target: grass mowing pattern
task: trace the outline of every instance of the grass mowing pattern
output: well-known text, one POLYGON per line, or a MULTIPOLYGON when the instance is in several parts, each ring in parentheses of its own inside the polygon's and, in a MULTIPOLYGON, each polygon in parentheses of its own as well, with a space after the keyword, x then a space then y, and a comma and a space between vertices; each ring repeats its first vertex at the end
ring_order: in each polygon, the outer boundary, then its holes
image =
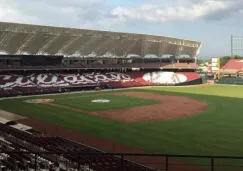
MULTIPOLYGON (((23 99, 17 99, 0 101, 0 108, 9 111, 17 113, 25 116, 32 117, 51 123, 57 124, 66 127, 82 132, 112 140, 119 143, 124 144, 142 149, 147 152, 165 153, 174 154, 218 155, 243 156, 243 96, 243 87, 237 86, 218 86, 190 87, 181 88, 177 87, 167 88, 153 88, 141 90, 132 90, 135 91, 144 91, 151 92, 151 91, 163 94, 173 94, 192 97, 209 103, 208 110, 200 114, 191 116, 191 117, 165 121, 156 121, 144 123, 128 124, 123 124, 115 121, 105 120, 105 119, 75 112, 44 105, 30 104, 22 103, 23 99)), ((67 97, 82 96, 79 94, 69 94, 52 97, 58 99, 67 97)), ((217 160, 216 163, 223 164, 228 164, 225 160, 217 160)))
POLYGON ((142 106, 155 104, 160 102, 158 102, 154 100, 151 100, 138 98, 125 96, 120 96, 118 97, 113 95, 106 94, 102 95, 86 96, 85 98, 81 96, 71 97, 67 99, 68 98, 63 98, 55 99, 54 103, 62 105, 80 109, 88 111, 99 111, 113 109, 123 109, 127 108, 136 107, 142 106), (90 101, 95 100, 98 99, 106 99, 111 101, 108 103, 95 103, 90 101))

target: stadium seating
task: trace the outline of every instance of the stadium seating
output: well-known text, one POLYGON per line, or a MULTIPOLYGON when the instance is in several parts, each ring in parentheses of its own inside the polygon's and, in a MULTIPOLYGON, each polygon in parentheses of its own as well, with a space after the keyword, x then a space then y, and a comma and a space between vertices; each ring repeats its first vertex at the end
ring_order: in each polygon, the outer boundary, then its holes
POLYGON ((9 92, 5 90, 1 89, 0 90, 0 96, 4 96, 9 95, 9 92))
MULTIPOLYGON (((7 170, 26 170, 35 169, 35 162, 36 164, 37 170, 65 170, 68 168, 73 168, 77 169, 78 160, 80 165, 81 171, 84 171, 83 167, 87 167, 91 170, 96 171, 112 171, 116 170, 119 171, 121 167, 121 158, 115 156, 109 155, 103 155, 103 152, 88 146, 67 140, 60 137, 52 137, 39 134, 31 134, 30 132, 26 132, 10 127, 6 127, 0 137, 0 151, 8 151, 8 153, 1 153, 0 158, 1 166, 7 170), (52 153, 47 155, 41 153, 36 156, 30 152, 35 150, 36 151, 50 152, 48 153, 52 153), (95 155, 81 155, 85 153, 87 154, 91 153, 95 155), (11 151, 18 151, 18 153, 11 153, 11 151), (61 163, 65 160, 65 166, 61 163), (61 150, 62 154, 59 154, 61 150), (80 155, 76 154, 80 152, 80 155), (51 154, 58 154, 54 155, 51 154)), ((123 167, 125 171, 153 171, 153 169, 149 168, 127 160, 124 160, 123 167)), ((3 126, 1 123, 0 127, 3 126)))
POLYGON ((187 81, 190 81, 195 80, 201 77, 200 76, 198 73, 194 72, 178 72, 177 74, 185 75, 187 77, 187 81))
POLYGON ((58 92, 59 88, 70 87, 75 87, 96 86, 102 84, 114 88, 131 87, 151 85, 173 85, 194 80, 200 77, 196 72, 169 72, 161 71, 155 72, 135 71, 125 73, 115 72, 104 72, 106 73, 98 72, 76 73, 67 74, 65 73, 36 73, 23 75, 9 74, 4 75, 0 75, 0 96, 7 96, 8 94, 17 95, 22 94, 47 93, 54 92, 58 92))
POLYGON ((141 85, 140 86, 142 85, 143 86, 149 85, 149 82, 143 79, 144 74, 146 74, 146 72, 132 72, 128 74, 133 78, 135 78, 136 82, 137 82, 141 85))
POLYGON ((56 86, 54 87, 59 86, 67 86, 70 84, 65 83, 64 80, 63 80, 56 75, 51 73, 44 73, 42 74, 35 74, 27 75, 27 78, 32 82, 41 87, 51 87, 56 86))
POLYGON ((190 68, 190 65, 186 63, 175 63, 174 66, 176 68, 190 68))

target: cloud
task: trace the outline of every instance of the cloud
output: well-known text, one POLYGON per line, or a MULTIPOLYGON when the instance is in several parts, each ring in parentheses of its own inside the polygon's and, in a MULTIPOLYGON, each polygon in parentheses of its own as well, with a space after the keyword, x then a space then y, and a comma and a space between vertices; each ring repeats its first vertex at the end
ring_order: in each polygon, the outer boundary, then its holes
POLYGON ((156 22, 179 21, 189 21, 201 19, 212 20, 218 20, 223 19, 232 15, 240 12, 243 8, 243 0, 233 0, 235 1, 229 0, 174 0, 168 4, 168 1, 162 0, 151 0, 146 3, 142 4, 135 8, 125 7, 118 7, 112 10, 112 15, 123 20, 144 20, 150 22, 156 22))
POLYGON ((234 15, 238 13, 243 14, 243 0, 174 0, 170 1, 164 0, 134 0, 119 6, 116 1, 106 0, 31 0, 0 0, 0 21, 11 22, 17 22, 35 24, 39 24, 60 26, 108 30, 115 25, 123 24, 131 22, 147 22, 160 23, 174 21, 193 21, 201 19, 208 20, 220 20, 234 15))
POLYGON ((103 26, 109 27, 109 24, 111 24, 111 20, 115 20, 112 18, 106 18, 107 14, 102 9, 106 1, 107 0, 45 0, 17 0, 19 1, 13 0, 0 0, 0 21, 11 22, 20 22, 34 24, 42 24, 59 26, 74 27, 83 27, 96 29, 94 28, 108 29, 103 26))
POLYGON ((0 21, 10 22, 8 21, 17 22, 29 22, 33 23, 38 19, 36 18, 38 17, 34 16, 23 15, 21 11, 17 10, 16 10, 15 6, 12 6, 14 5, 6 2, 8 1, 4 0, 0 0, 0 21))

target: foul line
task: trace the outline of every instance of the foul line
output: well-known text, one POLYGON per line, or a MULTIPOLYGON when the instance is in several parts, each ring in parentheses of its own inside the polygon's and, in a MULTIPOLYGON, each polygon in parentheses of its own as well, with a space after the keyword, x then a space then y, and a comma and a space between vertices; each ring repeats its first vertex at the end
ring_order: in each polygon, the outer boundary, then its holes
POLYGON ((70 111, 75 111, 81 113, 91 114, 91 112, 85 110, 77 109, 79 108, 74 108, 63 105, 61 105, 53 103, 45 103, 46 105, 60 108, 65 109, 72 110, 70 111))

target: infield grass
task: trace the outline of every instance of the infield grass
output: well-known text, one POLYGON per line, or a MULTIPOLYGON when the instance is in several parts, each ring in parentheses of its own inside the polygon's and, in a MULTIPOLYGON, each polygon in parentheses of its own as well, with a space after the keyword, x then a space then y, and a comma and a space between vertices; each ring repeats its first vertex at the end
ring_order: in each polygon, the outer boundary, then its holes
MULTIPOLYGON (((226 86, 217 85, 213 86, 187 87, 158 87, 142 89, 126 90, 129 91, 138 91, 155 92, 163 94, 169 94, 186 96, 204 101, 208 103, 208 108, 205 112, 185 118, 163 121, 155 121, 143 123, 127 124, 109 120, 102 118, 67 110, 41 104, 29 104, 23 103, 23 99, 13 99, 0 101, 0 108, 12 112, 25 116, 31 117, 55 124, 81 132, 112 140, 118 143, 136 147, 147 152, 174 154, 216 155, 243 156, 243 86, 226 86)), ((91 99, 84 96, 92 94, 87 93, 83 94, 66 94, 55 96, 46 96, 42 98, 54 98, 58 104, 64 103, 78 107, 79 103, 73 101, 79 100, 83 103, 91 99), (71 97, 78 97, 77 99, 71 97)), ((106 109, 110 107, 97 106, 93 106, 87 106, 87 110, 95 110, 106 109)), ((102 92, 102 97, 108 97, 112 96, 112 92, 102 92)), ((125 102, 129 102, 127 105, 132 101, 124 99, 116 102, 122 106, 125 102)), ((218 163, 228 164, 224 161, 219 159, 218 163)), ((99 95, 96 97, 101 97, 100 94, 93 93, 92 95, 99 95)), ((136 105, 139 105, 137 99, 135 99, 136 105)), ((207 160, 207 165, 211 162, 207 160)))
POLYGON ((100 95, 81 96, 76 96, 72 97, 56 98, 54 102, 54 103, 62 105, 80 109, 88 111, 99 111, 113 109, 122 109, 141 106, 150 105, 158 103, 160 103, 154 100, 153 100, 137 98, 134 97, 122 96, 117 97, 117 96, 110 94, 102 94, 100 95), (110 100, 110 102, 108 103, 96 103, 92 102, 92 100, 96 100, 99 99, 103 99, 110 100))

